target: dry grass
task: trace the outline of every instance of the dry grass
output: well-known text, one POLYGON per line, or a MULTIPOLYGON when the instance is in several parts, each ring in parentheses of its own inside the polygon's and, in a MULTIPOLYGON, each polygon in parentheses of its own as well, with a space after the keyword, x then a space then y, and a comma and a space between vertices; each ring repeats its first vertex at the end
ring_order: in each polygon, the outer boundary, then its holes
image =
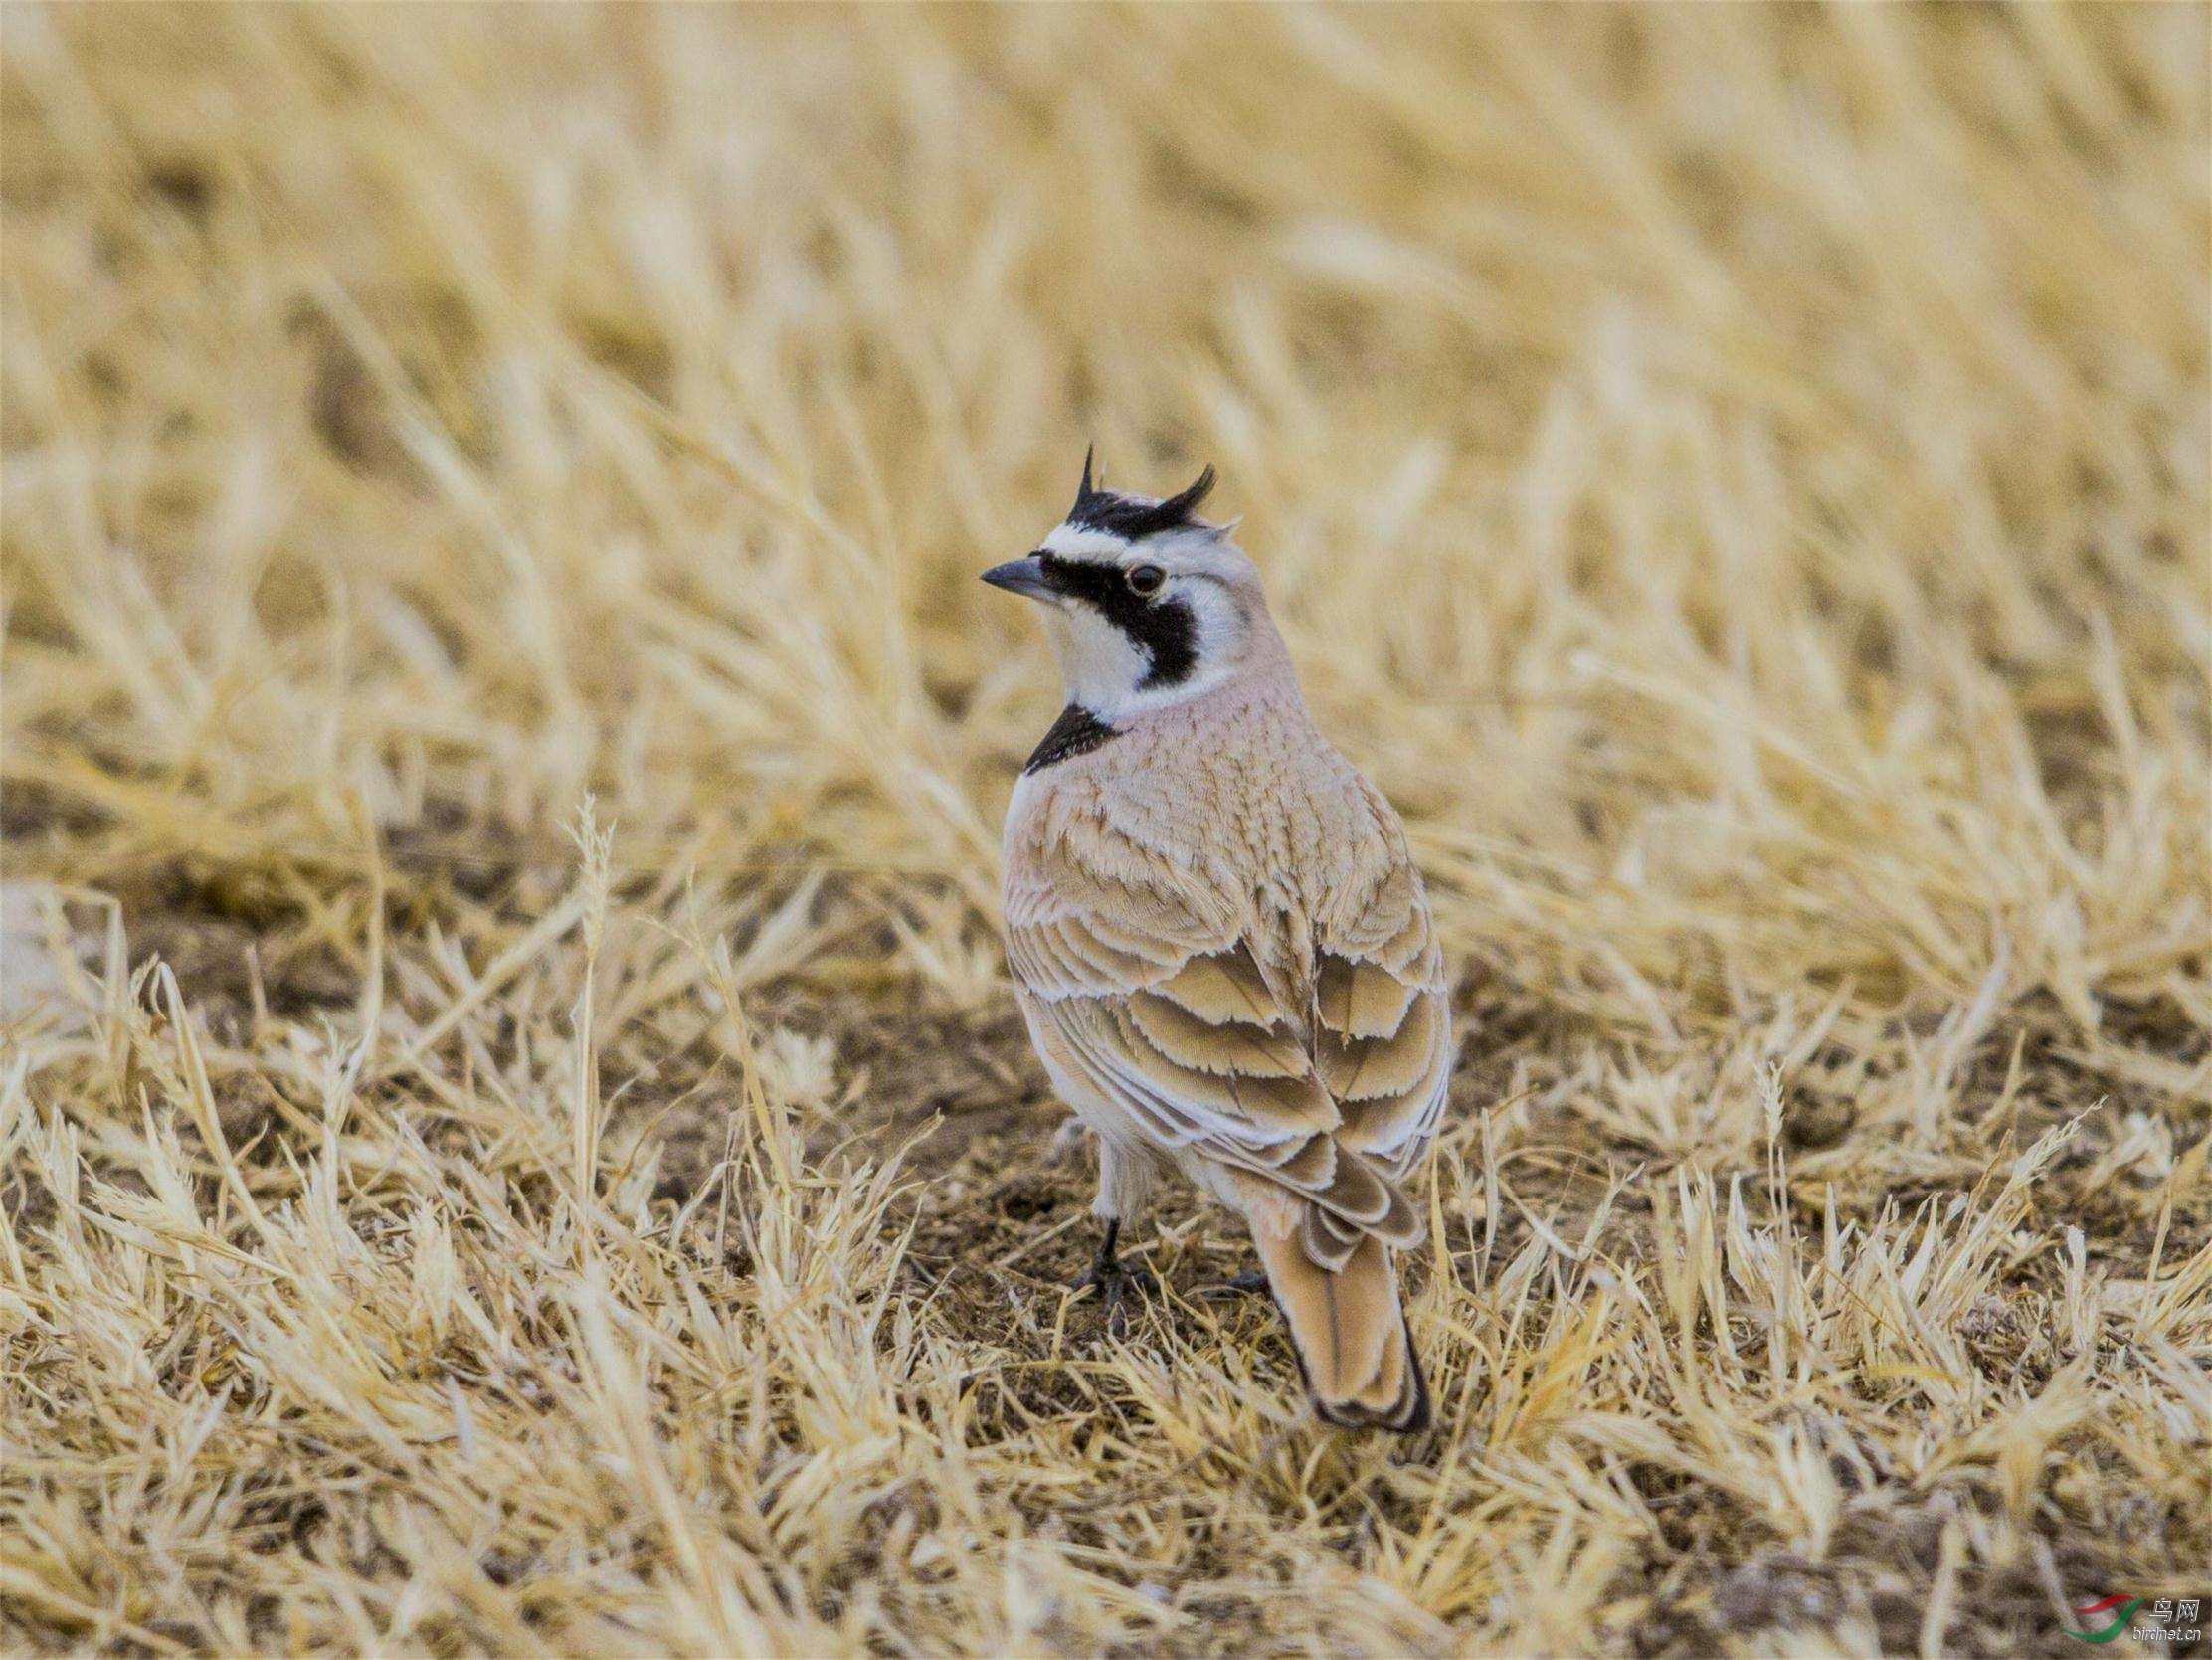
MULTIPOLYGON (((2207 14, 2194 5, 2001 11, 163 11, 6 7, 4 42, 7 1031, 0 1045, 0 1642, 12 1649, 784 1653, 2035 1651, 2063 1646, 2059 1610, 2104 1593, 2212 1595, 2212 901, 2208 901, 2207 14), (1017 1031, 995 938, 998 811, 1057 696, 1031 620, 972 581, 1057 517, 1088 437, 1123 482, 1158 485, 1218 462, 1327 727, 1405 808, 1457 963, 1467 1047, 1429 1192, 1438 1253, 1411 1301, 1441 1427, 1411 1444, 1316 1430, 1268 1309, 1170 1300, 1118 1338, 1059 1288, 1089 1247, 1086 1166, 1017 1031)), ((1176 1288, 1242 1266, 1232 1226, 1184 1200, 1138 1234, 1176 1288)))

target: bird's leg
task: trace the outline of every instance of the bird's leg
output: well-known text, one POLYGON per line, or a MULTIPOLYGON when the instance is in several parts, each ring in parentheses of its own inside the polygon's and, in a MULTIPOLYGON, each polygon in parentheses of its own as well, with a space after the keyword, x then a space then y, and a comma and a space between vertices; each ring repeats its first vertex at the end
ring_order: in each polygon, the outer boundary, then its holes
POLYGON ((1076 1289, 1098 1287, 1110 1297, 1118 1297, 1131 1288, 1149 1292, 1158 1289, 1158 1280, 1148 1268, 1120 1262, 1115 1250, 1121 1223, 1118 1217, 1108 1219, 1105 1231, 1091 1264, 1074 1282, 1076 1289))
POLYGON ((1131 1291, 1148 1294, 1158 1290, 1158 1279, 1147 1268, 1122 1263, 1114 1253, 1120 1227, 1120 1218, 1108 1218, 1104 1234, 1091 1266, 1072 1283, 1077 1290, 1097 1288, 1108 1304, 1110 1322, 1118 1327, 1125 1320, 1124 1305, 1131 1291))

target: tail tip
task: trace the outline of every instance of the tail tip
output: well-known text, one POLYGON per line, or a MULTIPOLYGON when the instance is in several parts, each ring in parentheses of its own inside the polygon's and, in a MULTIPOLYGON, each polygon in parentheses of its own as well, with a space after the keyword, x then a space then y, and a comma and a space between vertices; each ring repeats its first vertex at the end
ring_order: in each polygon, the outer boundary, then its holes
MULTIPOLYGON (((1313 1396, 1318 1415, 1333 1426, 1353 1430, 1377 1430, 1410 1435, 1427 1430, 1432 1422, 1431 1398, 1417 1351, 1413 1347, 1409 1327, 1401 1315, 1410 1387, 1389 1409, 1378 1411, 1350 1401, 1328 1401, 1315 1392, 1313 1396)), ((1306 1372, 1303 1357, 1299 1357, 1301 1373, 1306 1372)))

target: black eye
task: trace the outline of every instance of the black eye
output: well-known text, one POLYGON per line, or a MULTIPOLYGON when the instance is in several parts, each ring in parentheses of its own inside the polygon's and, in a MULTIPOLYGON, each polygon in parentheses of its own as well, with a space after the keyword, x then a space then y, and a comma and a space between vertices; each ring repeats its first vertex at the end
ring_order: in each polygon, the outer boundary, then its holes
POLYGON ((1141 597, 1149 597, 1159 592, 1166 580, 1166 574, 1161 567, 1148 563, 1131 567, 1126 574, 1126 582, 1131 592, 1141 597))

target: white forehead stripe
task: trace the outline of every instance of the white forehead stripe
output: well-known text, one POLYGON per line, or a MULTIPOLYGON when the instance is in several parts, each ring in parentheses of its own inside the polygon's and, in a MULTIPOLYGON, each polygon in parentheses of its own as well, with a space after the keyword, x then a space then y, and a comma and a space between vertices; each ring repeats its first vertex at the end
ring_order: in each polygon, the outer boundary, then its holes
POLYGON ((1063 522, 1052 530, 1040 545, 1040 550, 1064 558, 1117 563, 1132 545, 1129 540, 1115 533, 1076 526, 1063 522))

